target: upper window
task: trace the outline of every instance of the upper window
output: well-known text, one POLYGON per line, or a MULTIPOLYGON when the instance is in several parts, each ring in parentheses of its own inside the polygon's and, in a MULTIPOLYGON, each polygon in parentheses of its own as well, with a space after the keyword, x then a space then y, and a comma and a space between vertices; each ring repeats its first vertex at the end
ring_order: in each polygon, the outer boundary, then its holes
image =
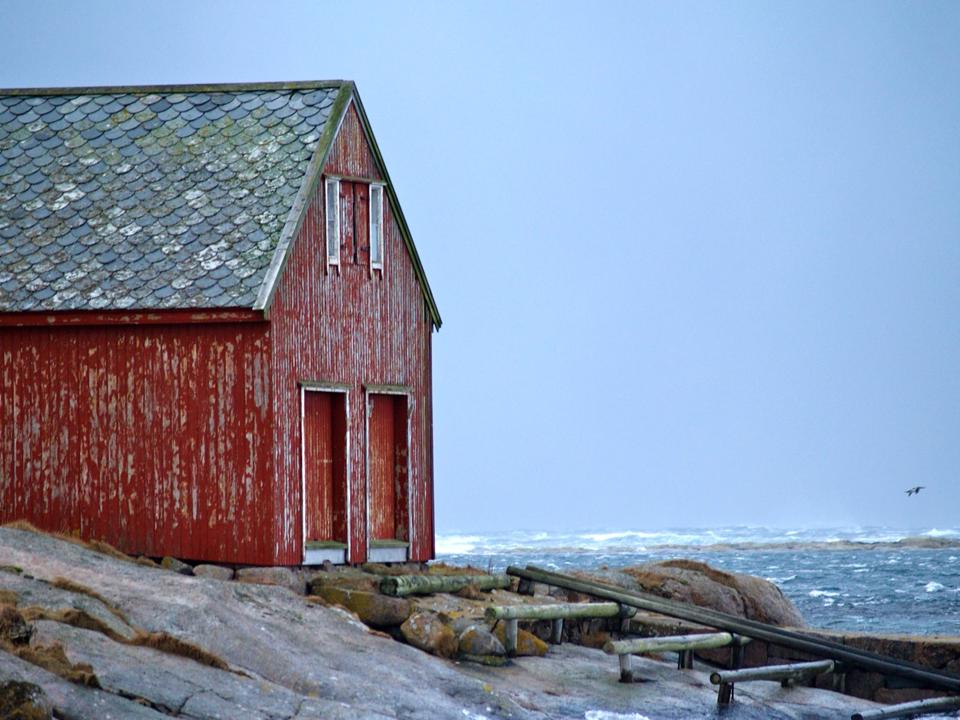
POLYGON ((340 182, 338 178, 327 178, 325 182, 326 242, 327 265, 339 265, 340 261, 340 210, 339 206, 340 182))
POLYGON ((371 184, 369 188, 369 230, 370 252, 370 263, 371 269, 376 268, 383 269, 383 185, 371 184))

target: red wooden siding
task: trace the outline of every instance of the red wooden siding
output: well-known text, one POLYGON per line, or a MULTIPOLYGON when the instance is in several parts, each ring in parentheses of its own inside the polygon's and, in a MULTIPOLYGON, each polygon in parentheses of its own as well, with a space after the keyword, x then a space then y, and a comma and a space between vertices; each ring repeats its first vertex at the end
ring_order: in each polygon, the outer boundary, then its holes
POLYGON ((345 454, 346 440, 345 401, 343 393, 309 391, 304 394, 303 420, 305 477, 306 540, 329 540, 347 542, 346 510, 347 496, 345 454))
POLYGON ((105 540, 128 552, 237 563, 272 563, 281 534, 272 528, 278 500, 273 491, 270 426, 272 421, 268 328, 265 322, 184 326, 115 326, 0 329, 0 522, 24 518, 45 529, 105 540))
MULTIPOLYGON (((276 483, 282 498, 282 562, 295 563, 302 560, 293 549, 302 547, 299 381, 323 381, 348 385, 350 429, 350 562, 361 562, 367 558, 367 491, 365 387, 369 385, 400 385, 409 387, 410 459, 410 558, 421 561, 433 558, 432 427, 430 372, 431 319, 389 202, 384 207, 384 271, 371 274, 366 261, 355 263, 342 256, 340 267, 326 269, 324 248, 323 185, 319 183, 291 252, 271 310, 273 358, 273 392, 276 402, 276 483)), ((360 178, 381 179, 355 111, 349 108, 325 168, 327 174, 360 178)))

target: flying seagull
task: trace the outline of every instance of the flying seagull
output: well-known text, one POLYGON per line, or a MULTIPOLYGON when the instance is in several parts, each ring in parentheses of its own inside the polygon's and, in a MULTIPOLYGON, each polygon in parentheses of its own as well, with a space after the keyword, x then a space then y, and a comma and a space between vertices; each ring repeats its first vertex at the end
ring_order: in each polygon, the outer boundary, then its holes
POLYGON ((919 493, 926 486, 914 486, 914 487, 908 489, 904 492, 908 495, 908 497, 919 493))

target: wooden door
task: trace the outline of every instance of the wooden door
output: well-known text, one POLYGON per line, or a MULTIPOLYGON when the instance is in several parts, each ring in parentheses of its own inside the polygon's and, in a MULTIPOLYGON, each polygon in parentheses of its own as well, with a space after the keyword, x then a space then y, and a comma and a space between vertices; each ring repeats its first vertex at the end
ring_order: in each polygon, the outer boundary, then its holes
POLYGON ((403 395, 371 394, 368 402, 369 422, 368 432, 370 540, 408 540, 407 517, 407 398, 403 395))
POLYGON ((333 541, 346 543, 347 539, 346 445, 345 393, 304 390, 303 403, 305 522, 306 541, 333 541))

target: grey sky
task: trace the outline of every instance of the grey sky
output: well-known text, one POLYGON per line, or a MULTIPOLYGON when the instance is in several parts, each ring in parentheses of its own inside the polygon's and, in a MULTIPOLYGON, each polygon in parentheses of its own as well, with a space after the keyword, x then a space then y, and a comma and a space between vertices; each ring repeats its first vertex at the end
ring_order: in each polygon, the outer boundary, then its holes
POLYGON ((188 2, 8 2, 0 5, 0 87, 21 87, 347 78, 356 79, 445 319, 434 345, 437 523, 439 530, 629 528, 741 524, 784 526, 831 524, 960 527, 960 4, 954 2, 870 3, 398 3, 188 2), (929 488, 909 501, 901 491, 915 483, 929 488))

